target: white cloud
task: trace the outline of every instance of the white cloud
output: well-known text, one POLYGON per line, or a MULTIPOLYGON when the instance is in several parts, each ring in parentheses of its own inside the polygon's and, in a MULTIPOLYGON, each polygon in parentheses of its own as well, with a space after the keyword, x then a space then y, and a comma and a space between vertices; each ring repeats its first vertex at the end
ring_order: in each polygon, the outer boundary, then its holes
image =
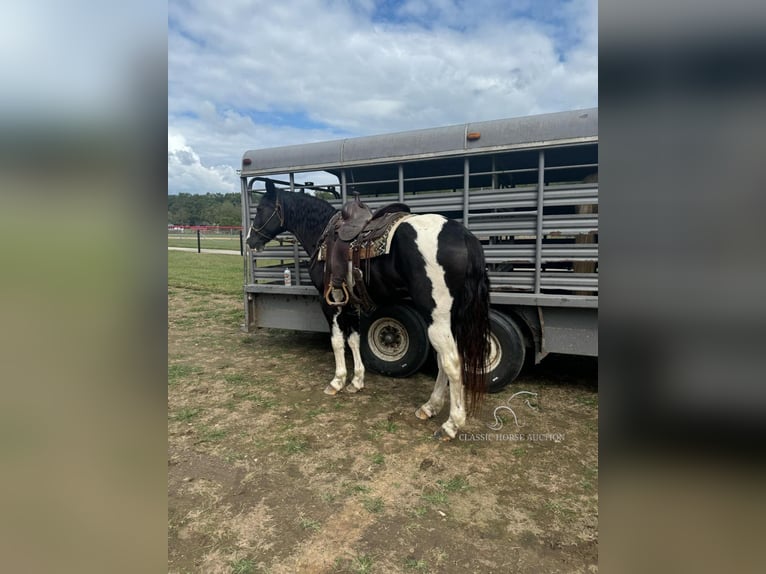
POLYGON ((225 164, 219 165, 203 165, 201 158, 187 143, 183 135, 168 132, 168 187, 175 193, 229 193, 238 191, 238 179, 233 167, 225 164))
POLYGON ((421 0, 394 5, 389 14, 379 14, 371 2, 238 1, 224 3, 202 0, 191 5, 173 0, 169 6, 169 124, 200 156, 200 164, 237 167, 242 153, 248 149, 460 123, 593 106, 597 104, 596 0, 546 1, 533 2, 421 0), (535 17, 533 12, 556 14, 556 19, 535 17))

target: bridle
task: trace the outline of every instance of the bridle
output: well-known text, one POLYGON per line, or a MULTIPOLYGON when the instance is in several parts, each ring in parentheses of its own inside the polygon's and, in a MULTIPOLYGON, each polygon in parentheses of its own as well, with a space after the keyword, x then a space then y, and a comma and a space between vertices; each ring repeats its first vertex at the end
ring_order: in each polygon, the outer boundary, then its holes
POLYGON ((266 239, 267 241, 271 241, 274 237, 270 237, 261 231, 269 224, 275 215, 278 215, 281 227, 285 226, 284 225, 284 219, 281 207, 278 198, 275 203, 275 208, 272 213, 266 221, 256 229, 252 224, 248 234, 248 238, 252 233, 255 233, 266 239))

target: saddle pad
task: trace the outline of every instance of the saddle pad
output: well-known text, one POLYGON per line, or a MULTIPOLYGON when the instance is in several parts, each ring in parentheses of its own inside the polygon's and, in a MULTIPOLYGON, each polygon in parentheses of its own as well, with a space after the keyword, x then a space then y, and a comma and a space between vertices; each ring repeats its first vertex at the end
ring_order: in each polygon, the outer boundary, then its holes
MULTIPOLYGON (((416 214, 406 212, 395 212, 386 214, 369 222, 356 239, 350 243, 349 258, 353 257, 354 252, 358 252, 359 259, 368 259, 384 255, 389 253, 395 230, 402 223, 416 214)), ((318 256, 319 261, 327 261, 327 243, 325 238, 321 244, 318 256)))

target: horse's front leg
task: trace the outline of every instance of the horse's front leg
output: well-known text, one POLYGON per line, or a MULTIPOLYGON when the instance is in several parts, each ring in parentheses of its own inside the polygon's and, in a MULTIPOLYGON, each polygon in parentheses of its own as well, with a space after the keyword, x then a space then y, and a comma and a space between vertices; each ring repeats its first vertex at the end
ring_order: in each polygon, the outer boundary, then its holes
POLYGON ((347 372, 345 358, 345 338, 343 333, 338 324, 338 319, 341 311, 339 310, 334 313, 331 328, 331 342, 335 358, 335 376, 323 392, 329 395, 335 395, 338 391, 342 390, 346 383, 347 372))
POLYGON ((360 348, 361 341, 359 332, 352 330, 348 338, 348 343, 351 350, 354 362, 354 374, 351 386, 347 387, 347 392, 356 392, 362 390, 364 387, 364 383, 365 369, 362 360, 360 348))

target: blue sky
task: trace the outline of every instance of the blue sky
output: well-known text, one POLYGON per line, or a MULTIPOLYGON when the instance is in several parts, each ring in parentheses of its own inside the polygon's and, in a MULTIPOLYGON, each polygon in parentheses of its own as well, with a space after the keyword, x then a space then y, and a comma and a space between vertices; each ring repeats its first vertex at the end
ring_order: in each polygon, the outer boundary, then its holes
POLYGON ((245 150, 597 106, 597 0, 226 0, 170 0, 168 10, 168 193, 236 192, 239 188, 235 171, 245 150))

